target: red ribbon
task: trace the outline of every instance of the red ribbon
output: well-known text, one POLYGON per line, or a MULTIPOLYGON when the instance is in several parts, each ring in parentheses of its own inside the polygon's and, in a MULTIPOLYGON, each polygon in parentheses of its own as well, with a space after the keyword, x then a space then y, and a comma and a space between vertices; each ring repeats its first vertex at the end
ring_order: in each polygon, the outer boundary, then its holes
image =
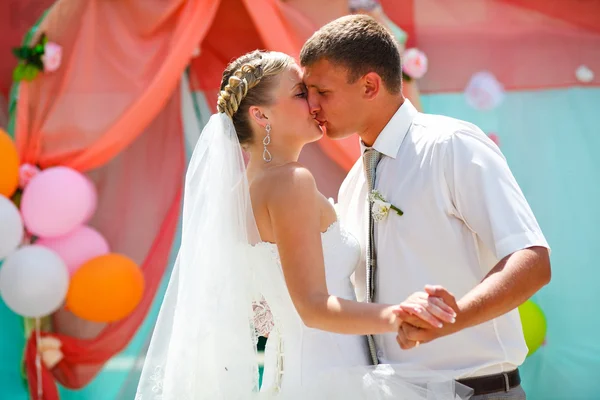
MULTIPOLYGON (((26 355, 25 360, 30 396, 32 400, 59 400, 60 398, 53 374, 47 369, 43 362, 41 364, 42 391, 42 396, 38 399, 38 377, 36 365, 37 348, 37 344, 35 332, 32 332, 26 346, 26 355)), ((41 337, 48 336, 47 334, 42 333, 41 337)))

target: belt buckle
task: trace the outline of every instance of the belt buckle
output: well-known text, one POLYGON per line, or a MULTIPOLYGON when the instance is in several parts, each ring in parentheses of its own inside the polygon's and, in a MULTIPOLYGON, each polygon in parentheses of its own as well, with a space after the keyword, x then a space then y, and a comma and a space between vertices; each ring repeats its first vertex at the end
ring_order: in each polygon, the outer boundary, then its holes
POLYGON ((508 373, 505 372, 501 374, 504 378, 505 386, 505 392, 509 392, 511 388, 510 386, 510 382, 509 378, 508 373))

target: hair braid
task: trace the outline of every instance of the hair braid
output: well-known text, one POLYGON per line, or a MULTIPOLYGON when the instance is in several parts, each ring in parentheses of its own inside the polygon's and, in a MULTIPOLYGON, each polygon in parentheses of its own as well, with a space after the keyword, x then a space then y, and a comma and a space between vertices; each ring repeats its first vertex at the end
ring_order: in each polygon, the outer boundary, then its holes
POLYGON ((223 73, 217 104, 217 110, 227 115, 232 119, 240 144, 247 145, 253 142, 253 130, 248 111, 253 106, 265 106, 271 104, 275 101, 273 91, 279 83, 280 75, 294 62, 293 58, 282 53, 255 50, 240 57, 231 62, 223 73))

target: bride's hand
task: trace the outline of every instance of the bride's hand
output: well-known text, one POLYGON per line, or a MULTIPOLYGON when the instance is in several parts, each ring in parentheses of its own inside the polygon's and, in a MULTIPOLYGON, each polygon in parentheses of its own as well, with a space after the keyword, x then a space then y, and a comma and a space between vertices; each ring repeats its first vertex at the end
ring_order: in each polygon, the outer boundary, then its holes
POLYGON ((442 328, 445 323, 455 323, 456 313, 452 307, 439 297, 432 296, 425 292, 415 292, 399 305, 395 312, 398 318, 407 323, 423 329, 442 328))

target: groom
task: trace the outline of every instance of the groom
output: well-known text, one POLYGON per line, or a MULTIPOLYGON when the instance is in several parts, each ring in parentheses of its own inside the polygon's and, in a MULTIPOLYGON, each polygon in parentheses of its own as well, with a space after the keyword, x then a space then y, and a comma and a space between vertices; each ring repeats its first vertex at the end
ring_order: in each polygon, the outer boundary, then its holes
POLYGON ((397 304, 424 288, 429 295, 440 297, 458 313, 455 322, 439 328, 429 328, 416 316, 405 314, 397 335, 380 335, 369 339, 374 362, 422 366, 435 370, 454 371, 456 380, 474 389, 475 400, 499 393, 503 399, 524 399, 518 369, 528 354, 516 308, 551 280, 548 245, 525 198, 499 149, 480 129, 472 124, 447 117, 419 113, 401 93, 401 65, 399 52, 392 35, 370 17, 357 15, 339 18, 321 28, 305 44, 300 54, 311 112, 332 139, 344 138, 358 132, 362 155, 349 173, 340 190, 339 203, 342 223, 361 241, 367 255, 363 268, 357 270, 355 276, 357 295, 361 300, 397 304), (366 200, 374 189, 381 194, 380 202, 371 203, 366 200), (402 212, 387 208, 386 202, 402 212))

